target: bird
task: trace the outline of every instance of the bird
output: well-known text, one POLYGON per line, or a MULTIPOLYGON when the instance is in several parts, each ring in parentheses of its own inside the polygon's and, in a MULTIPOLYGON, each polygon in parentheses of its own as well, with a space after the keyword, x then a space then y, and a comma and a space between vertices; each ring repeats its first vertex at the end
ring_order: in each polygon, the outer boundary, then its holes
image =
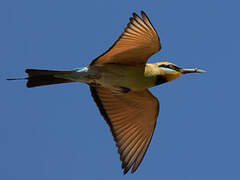
POLYGON ((11 78, 6 80, 19 80, 23 79, 27 80, 26 86, 29 88, 62 83, 79 82, 89 84, 91 94, 99 110, 109 127, 118 150, 122 164, 123 173, 126 174, 131 168, 131 174, 137 170, 143 159, 151 141, 156 124, 159 111, 159 101, 149 90, 149 88, 172 81, 183 75, 191 73, 203 73, 207 71, 196 68, 182 68, 170 62, 165 62, 147 63, 147 60, 154 54, 160 51, 161 45, 158 34, 145 12, 141 10, 141 17, 135 13, 132 14, 126 27, 121 35, 109 49, 101 55, 93 60, 87 67, 73 69, 64 71, 56 70, 26 69, 25 71, 29 76, 25 78, 11 78))

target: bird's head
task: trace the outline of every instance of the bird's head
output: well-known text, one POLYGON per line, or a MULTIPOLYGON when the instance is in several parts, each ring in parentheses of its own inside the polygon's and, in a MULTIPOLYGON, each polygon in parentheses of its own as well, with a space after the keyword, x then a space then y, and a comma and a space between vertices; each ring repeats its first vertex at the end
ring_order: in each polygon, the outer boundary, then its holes
POLYGON ((207 72, 198 68, 192 68, 188 69, 179 67, 176 65, 172 63, 168 62, 158 62, 160 63, 155 63, 151 64, 151 69, 155 69, 152 72, 153 74, 157 76, 157 80, 156 84, 160 84, 174 80, 181 76, 185 74, 194 73, 200 73, 207 72))

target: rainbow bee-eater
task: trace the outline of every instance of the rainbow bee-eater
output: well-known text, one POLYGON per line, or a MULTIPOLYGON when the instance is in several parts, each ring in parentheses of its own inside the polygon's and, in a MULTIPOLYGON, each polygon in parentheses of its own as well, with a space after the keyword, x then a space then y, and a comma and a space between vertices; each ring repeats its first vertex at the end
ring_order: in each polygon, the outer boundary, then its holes
MULTIPOLYGON (((61 83, 80 82, 88 84, 93 98, 101 114, 104 118, 109 126, 117 146, 125 175, 131 169, 132 174, 138 168, 146 152, 152 137, 154 131, 159 110, 159 103, 156 97, 154 97, 148 89, 154 86, 162 84, 173 80, 187 73, 201 73, 206 71, 197 68, 189 69, 185 69, 177 66, 169 62, 162 62, 146 64, 149 57, 158 52, 161 48, 160 40, 157 33, 149 19, 145 13, 141 10, 141 19, 135 12, 121 35, 117 40, 105 53, 93 60, 89 66, 68 71, 43 70, 31 69, 26 69, 27 78, 22 78, 27 80, 27 87, 31 88, 34 87, 61 83)), ((20 78, 7 80, 16 80, 20 78)))

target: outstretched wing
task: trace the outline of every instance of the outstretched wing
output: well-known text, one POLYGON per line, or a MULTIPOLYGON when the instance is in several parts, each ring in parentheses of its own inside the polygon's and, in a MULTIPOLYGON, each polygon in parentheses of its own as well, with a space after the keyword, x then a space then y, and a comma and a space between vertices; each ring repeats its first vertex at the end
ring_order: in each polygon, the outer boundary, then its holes
POLYGON ((141 10, 142 19, 135 13, 133 13, 133 17, 130 18, 130 21, 124 31, 116 42, 112 46, 109 50, 91 62, 90 66, 91 65, 99 63, 115 63, 131 65, 141 64, 145 64, 150 56, 159 51, 161 47, 160 41, 157 33, 146 14, 141 10))
POLYGON ((110 128, 118 149, 122 163, 122 167, 124 170, 124 174, 126 174, 132 166, 132 173, 136 171, 140 164, 146 152, 152 137, 155 128, 156 120, 158 115, 159 109, 159 104, 157 99, 147 90, 139 92, 135 92, 131 91, 125 94, 116 94, 110 91, 109 89, 101 87, 90 87, 91 93, 102 115, 108 124, 110 128))

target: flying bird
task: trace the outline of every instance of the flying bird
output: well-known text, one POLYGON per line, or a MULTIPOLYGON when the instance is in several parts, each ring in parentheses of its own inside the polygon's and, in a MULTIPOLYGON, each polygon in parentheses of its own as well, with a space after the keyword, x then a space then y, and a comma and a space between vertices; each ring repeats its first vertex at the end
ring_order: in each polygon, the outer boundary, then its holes
POLYGON ((92 61, 88 67, 74 69, 67 71, 28 69, 25 70, 29 77, 24 78, 7 79, 12 80, 26 79, 28 88, 62 83, 79 82, 88 84, 90 88, 91 94, 101 114, 109 126, 121 158, 123 171, 125 175, 130 169, 133 174, 141 163, 150 143, 155 127, 159 111, 159 103, 157 99, 148 89, 155 86, 174 80, 185 74, 192 73, 202 73, 206 71, 196 68, 188 69, 182 68, 170 62, 160 62, 148 64, 146 63, 149 58, 160 50, 161 46, 158 34, 147 16, 142 10, 140 18, 135 12, 130 19, 130 21, 122 34, 110 48, 104 53, 92 61))

